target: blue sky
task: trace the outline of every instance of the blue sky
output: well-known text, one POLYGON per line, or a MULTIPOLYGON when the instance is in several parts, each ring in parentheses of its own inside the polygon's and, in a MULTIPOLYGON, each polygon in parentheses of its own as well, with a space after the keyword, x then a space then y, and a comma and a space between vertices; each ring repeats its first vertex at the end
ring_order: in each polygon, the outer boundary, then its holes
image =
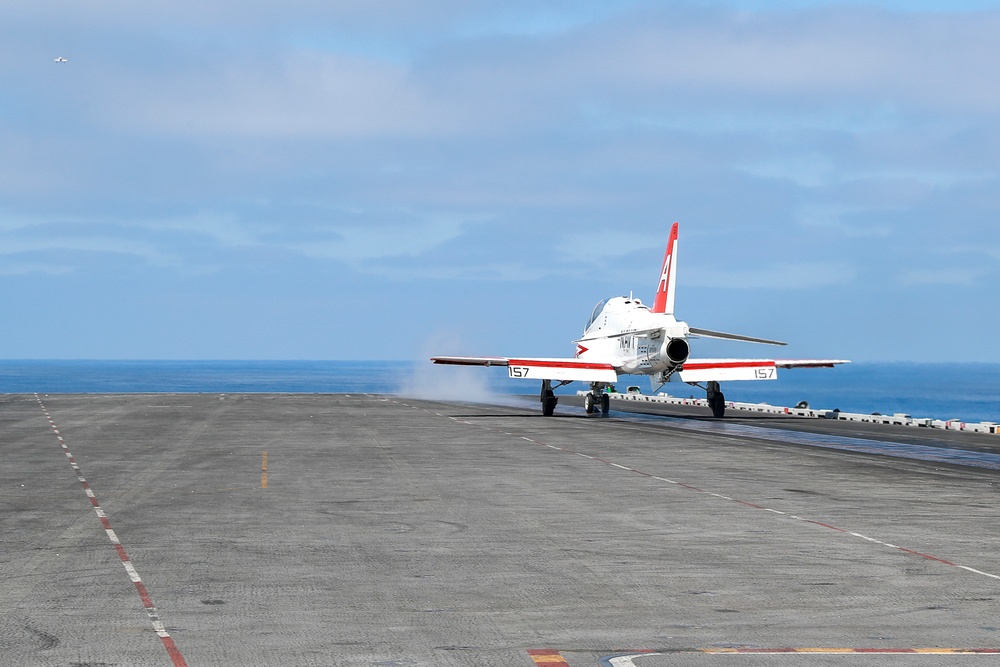
MULTIPOLYGON (((1000 281, 1000 2, 521 2, 493 3, 294 0, 286 3, 40 1, 4 7, 0 27, 0 358, 287 359, 418 359, 434 353, 566 356, 597 300, 630 292, 651 301, 670 223, 680 221, 678 316, 695 326, 789 340, 779 356, 885 360, 1000 361, 996 337, 1000 281)), ((772 355, 773 348, 696 341, 695 355, 772 355)))

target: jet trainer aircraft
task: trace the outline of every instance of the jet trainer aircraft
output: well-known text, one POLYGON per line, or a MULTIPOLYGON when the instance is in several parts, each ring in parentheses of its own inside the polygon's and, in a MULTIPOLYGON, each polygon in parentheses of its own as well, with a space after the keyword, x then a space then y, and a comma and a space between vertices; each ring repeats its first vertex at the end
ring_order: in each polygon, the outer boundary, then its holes
POLYGON ((676 319, 674 314, 679 224, 674 222, 667 245, 654 302, 651 308, 631 296, 609 298, 597 304, 580 339, 576 341, 575 358, 537 358, 438 356, 431 359, 436 364, 493 366, 507 366, 509 378, 541 380, 540 399, 543 415, 552 416, 558 400, 553 390, 574 381, 589 382, 591 391, 585 397, 585 411, 608 413, 610 400, 604 389, 616 382, 619 375, 650 375, 653 383, 662 386, 676 374, 684 382, 705 389, 709 405, 715 417, 723 417, 725 410, 725 399, 719 384, 723 380, 776 380, 778 368, 829 367, 848 362, 844 360, 809 359, 802 360, 754 359, 691 359, 689 339, 701 337, 732 340, 781 346, 785 342, 696 328, 676 319))

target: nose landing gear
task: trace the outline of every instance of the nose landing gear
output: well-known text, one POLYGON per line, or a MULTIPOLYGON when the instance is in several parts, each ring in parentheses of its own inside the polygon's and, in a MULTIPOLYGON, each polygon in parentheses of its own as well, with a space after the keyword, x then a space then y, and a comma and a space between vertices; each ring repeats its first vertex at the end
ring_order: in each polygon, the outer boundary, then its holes
POLYGON ((584 400, 586 413, 592 414, 600 410, 602 415, 607 416, 610 409, 610 396, 602 390, 607 386, 603 383, 591 383, 591 391, 586 395, 584 400))

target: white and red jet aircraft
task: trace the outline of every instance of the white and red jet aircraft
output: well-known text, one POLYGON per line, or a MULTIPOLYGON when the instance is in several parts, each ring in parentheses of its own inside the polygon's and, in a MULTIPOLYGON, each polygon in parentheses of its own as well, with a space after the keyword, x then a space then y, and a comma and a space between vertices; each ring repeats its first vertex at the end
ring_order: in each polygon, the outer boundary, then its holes
POLYGON ((585 399, 586 411, 608 413, 610 401, 604 389, 617 381, 619 375, 650 375, 654 383, 665 384, 676 373, 683 382, 698 386, 703 382, 714 417, 723 417, 725 410, 725 399, 719 385, 720 381, 777 379, 777 368, 828 367, 848 362, 844 360, 706 359, 690 359, 690 338, 704 337, 776 345, 786 345, 782 342, 691 327, 674 317, 678 224, 674 222, 667 246, 655 298, 651 308, 630 296, 609 298, 596 305, 580 340, 576 341, 575 358, 530 358, 439 356, 430 359, 437 364, 494 366, 507 366, 509 378, 541 380, 540 398, 544 416, 552 416, 558 399, 552 390, 574 381, 590 382, 590 390, 585 399))

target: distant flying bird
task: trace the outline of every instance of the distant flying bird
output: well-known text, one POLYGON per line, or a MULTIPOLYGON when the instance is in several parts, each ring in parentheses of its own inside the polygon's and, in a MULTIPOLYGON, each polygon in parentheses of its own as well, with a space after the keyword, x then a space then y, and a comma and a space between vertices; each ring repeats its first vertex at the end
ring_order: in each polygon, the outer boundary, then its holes
POLYGON ((60 63, 64 63, 68 62, 68 59, 61 56, 54 58, 54 62, 60 63))

